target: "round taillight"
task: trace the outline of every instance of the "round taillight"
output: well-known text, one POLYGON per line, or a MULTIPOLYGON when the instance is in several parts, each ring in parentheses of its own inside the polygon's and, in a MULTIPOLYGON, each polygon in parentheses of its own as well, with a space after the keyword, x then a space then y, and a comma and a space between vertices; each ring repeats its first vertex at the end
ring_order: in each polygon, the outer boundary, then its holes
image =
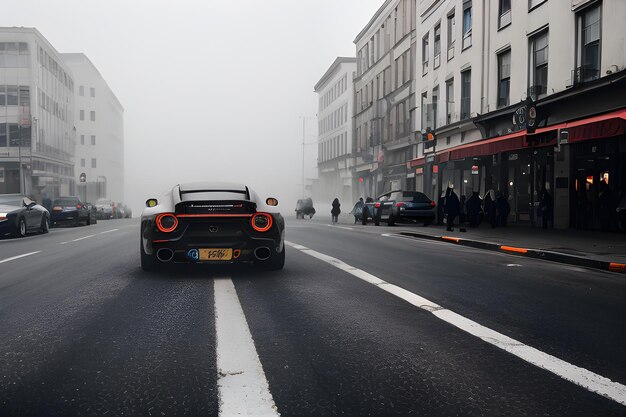
POLYGON ((164 213, 166 214, 161 214, 156 217, 156 224, 159 231, 166 233, 172 232, 177 228, 178 224, 178 220, 174 214, 168 213, 164 213))
POLYGON ((257 213, 252 217, 251 222, 252 226, 256 231, 261 232, 266 232, 271 228, 273 223, 272 216, 266 213, 257 213))

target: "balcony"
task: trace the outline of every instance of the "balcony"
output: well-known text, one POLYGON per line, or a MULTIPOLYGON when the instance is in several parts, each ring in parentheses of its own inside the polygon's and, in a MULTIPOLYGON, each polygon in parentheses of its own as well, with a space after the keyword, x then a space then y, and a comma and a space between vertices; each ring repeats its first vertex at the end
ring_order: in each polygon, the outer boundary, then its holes
POLYGON ((455 50, 455 44, 453 43, 448 47, 447 56, 447 60, 449 61, 454 58, 455 50))

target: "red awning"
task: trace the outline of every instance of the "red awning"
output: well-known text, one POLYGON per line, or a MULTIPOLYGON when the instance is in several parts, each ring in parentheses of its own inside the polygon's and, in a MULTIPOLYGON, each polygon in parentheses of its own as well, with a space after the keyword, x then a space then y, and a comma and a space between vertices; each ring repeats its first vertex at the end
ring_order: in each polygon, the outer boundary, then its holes
POLYGON ((616 111, 596 116, 572 122, 567 123, 565 127, 569 132, 568 142, 571 143, 589 140, 613 137, 623 135, 626 131, 626 109, 616 111))
MULTIPOLYGON (((442 163, 451 160, 458 160, 466 158, 490 155, 494 155, 499 153, 517 150, 529 147, 526 141, 526 130, 516 132, 493 138, 473 142, 444 150, 437 154, 437 162, 442 163)), ((566 123, 536 129, 535 135, 540 135, 544 133, 564 128, 566 123)), ((547 146, 556 144, 556 137, 555 140, 545 143, 539 146, 547 146)))
POLYGON ((416 158, 410 161, 410 167, 412 168, 417 166, 421 166, 425 164, 425 157, 419 157, 421 158, 416 158))

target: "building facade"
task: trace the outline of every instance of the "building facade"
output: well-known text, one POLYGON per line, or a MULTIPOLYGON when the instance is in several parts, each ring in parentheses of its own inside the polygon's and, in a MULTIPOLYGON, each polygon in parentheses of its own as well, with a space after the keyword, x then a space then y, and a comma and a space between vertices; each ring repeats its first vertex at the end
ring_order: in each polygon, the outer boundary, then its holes
POLYGON ((0 28, 0 193, 20 193, 32 195, 40 202, 63 195, 75 194, 74 164, 75 144, 74 113, 74 84, 72 72, 55 49, 35 28, 0 28))
POLYGON ((542 196, 547 194, 554 204, 550 224, 558 228, 576 227, 586 229, 619 230, 615 208, 626 192, 626 70, 625 32, 622 23, 626 17, 626 2, 618 0, 419 0, 418 2, 386 1, 355 40, 357 56, 357 76, 355 80, 355 178, 362 194, 367 195, 398 188, 421 190, 436 201, 449 184, 453 184, 459 195, 484 194, 491 190, 507 199, 511 208, 510 222, 541 227, 543 219, 538 209, 542 196), (403 64, 404 53, 409 57, 409 64, 403 64), (411 17, 399 18, 408 9, 411 17))
POLYGON ((355 160, 355 186, 360 197, 375 196, 385 191, 403 188, 415 188, 414 173, 408 171, 407 163, 416 156, 417 148, 415 123, 417 114, 416 93, 417 84, 415 74, 417 41, 416 36, 417 0, 386 0, 355 40, 357 63, 357 73, 354 82, 355 100, 354 119, 355 141, 353 149, 355 160))
POLYGON ((354 102, 353 80, 356 69, 356 58, 338 57, 315 86, 314 90, 318 95, 318 180, 315 186, 315 198, 324 201, 330 201, 337 196, 342 201, 354 201, 356 191, 353 188, 353 180, 354 160, 352 156, 353 140, 352 118, 354 102))
POLYGON ((76 86, 74 93, 76 134, 75 179, 77 186, 77 194, 86 201, 94 202, 101 197, 120 202, 124 201, 124 146, 123 107, 92 62, 83 53, 70 53, 60 55, 74 75, 76 86))

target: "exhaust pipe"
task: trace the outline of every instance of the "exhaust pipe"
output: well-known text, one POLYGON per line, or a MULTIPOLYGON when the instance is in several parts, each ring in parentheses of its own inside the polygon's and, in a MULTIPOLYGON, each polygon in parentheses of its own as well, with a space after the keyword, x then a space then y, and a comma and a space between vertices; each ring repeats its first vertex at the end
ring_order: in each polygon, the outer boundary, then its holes
POLYGON ((263 261, 269 259, 271 255, 271 251, 270 248, 266 247, 259 247, 254 250, 254 254, 257 260, 259 260, 263 261))
POLYGON ((158 260, 162 262, 168 262, 172 260, 174 256, 174 252, 171 249, 167 248, 162 248, 158 250, 156 255, 158 260))

